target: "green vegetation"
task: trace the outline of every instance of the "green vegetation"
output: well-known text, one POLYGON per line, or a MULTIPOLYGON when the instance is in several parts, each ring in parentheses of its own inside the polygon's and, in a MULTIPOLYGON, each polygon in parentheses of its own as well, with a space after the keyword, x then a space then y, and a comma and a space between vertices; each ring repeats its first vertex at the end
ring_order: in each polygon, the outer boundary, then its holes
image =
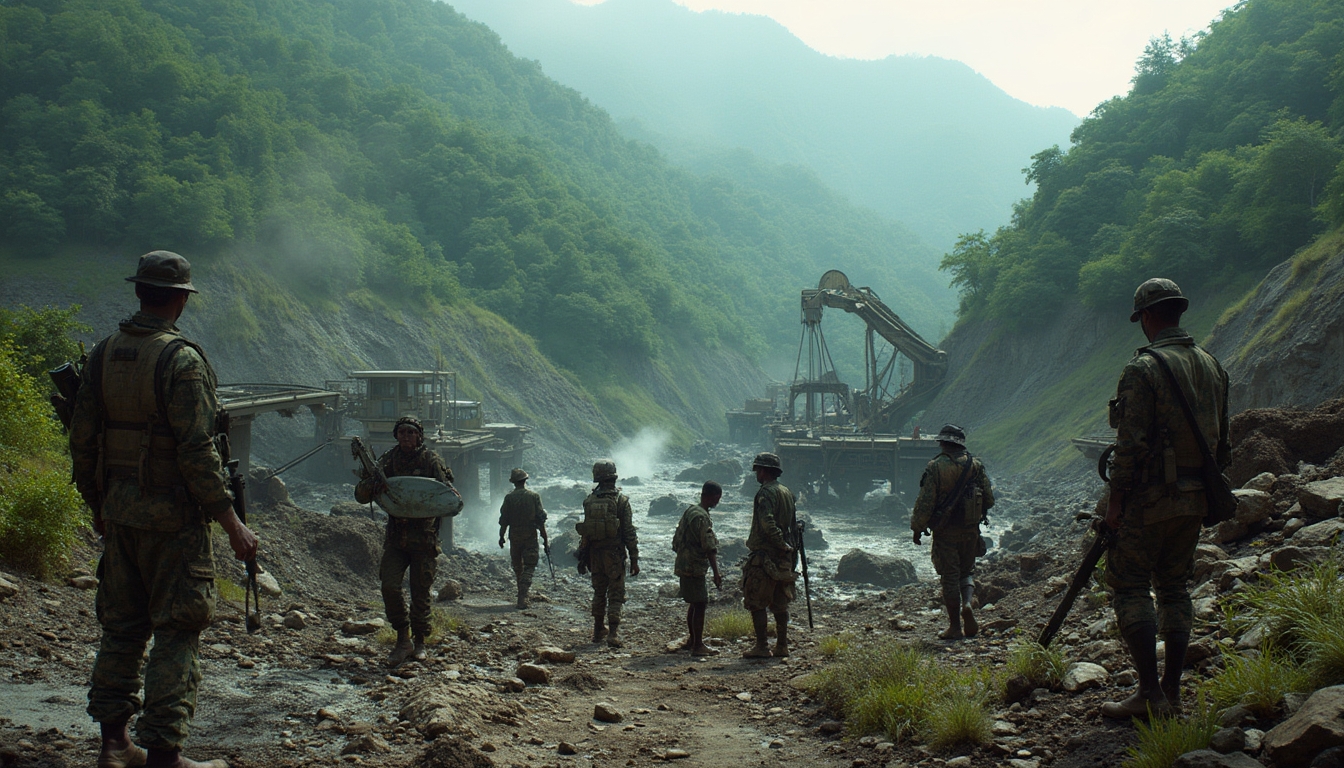
POLYGON ((220 577, 216 577, 215 582, 216 588, 219 598, 227 602, 241 607, 245 603, 246 593, 245 588, 226 578, 220 577))
POLYGON ((1225 12, 1208 33, 1191 40, 1153 39, 1138 63, 1130 94, 1102 103, 1074 132, 1067 152, 1056 146, 1037 153, 1025 173, 1036 194, 1015 208, 1012 224, 993 233, 964 234, 942 263, 960 292, 962 317, 999 318, 1019 322, 1061 304, 1058 298, 1080 295, 1087 305, 1122 312, 1136 284, 1155 273, 1170 277, 1201 295, 1284 260, 1329 227, 1344 223, 1344 177, 1336 173, 1343 156, 1344 96, 1338 91, 1336 62, 1344 46, 1336 4, 1327 0, 1249 0, 1225 12))
POLYGON ((1241 704, 1260 717, 1272 717, 1280 710, 1284 694, 1309 690, 1310 682, 1308 676, 1297 661, 1271 644, 1266 644, 1257 654, 1241 655, 1226 649, 1223 653, 1223 670, 1209 683, 1209 692, 1214 704, 1223 708, 1241 704))
POLYGON ((460 615, 439 607, 433 607, 431 611, 431 630, 427 641, 431 644, 437 644, 451 636, 455 636, 467 625, 460 615))
POLYGON ((833 665, 812 676, 806 684, 810 693, 832 710, 842 715, 851 731, 858 734, 881 733, 896 741, 922 739, 939 749, 986 742, 991 737, 988 707, 997 690, 996 678, 986 669, 957 670, 934 662, 932 658, 920 650, 898 642, 890 641, 869 645, 851 645, 837 653, 833 665))
POLYGON ((843 633, 835 635, 829 635, 822 638, 818 643, 817 649, 819 654, 828 658, 832 657, 851 646, 855 641, 855 636, 851 633, 843 633))
POLYGON ((1061 648, 1057 645, 1047 648, 1034 641, 1023 638, 1019 638, 1010 649, 1010 654, 1007 664, 1006 674, 1009 678, 1020 676, 1030 682, 1033 687, 1056 689, 1061 685, 1068 663, 1061 648))
POLYGON ((731 641, 755 636, 750 613, 744 610, 735 609, 725 612, 715 613, 709 616, 706 621, 705 636, 731 641))
POLYGON ((1138 744, 1128 749, 1129 759, 1123 764, 1123 768, 1170 768, 1179 756, 1188 752, 1208 748, 1212 736, 1219 728, 1216 709, 1208 704, 1201 693, 1191 714, 1183 718, 1155 718, 1149 722, 1134 721, 1138 737, 1138 744))

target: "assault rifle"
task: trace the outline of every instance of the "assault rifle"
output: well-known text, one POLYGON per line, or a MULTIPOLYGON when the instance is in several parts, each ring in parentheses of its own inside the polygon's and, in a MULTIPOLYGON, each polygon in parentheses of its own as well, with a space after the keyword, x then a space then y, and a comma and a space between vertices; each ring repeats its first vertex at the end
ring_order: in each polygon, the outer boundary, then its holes
MULTIPOLYGON (((1038 639, 1039 646, 1047 647, 1061 627, 1078 595, 1090 580, 1100 559, 1115 541, 1116 532, 1107 525, 1104 520, 1094 520, 1095 538, 1074 576, 1064 596, 1038 639)), ((1102 454, 1098 463, 1098 473, 1105 482, 1109 483, 1107 468, 1109 459, 1116 447, 1112 444, 1102 454)), ((1076 520, 1094 519, 1091 515, 1077 515, 1076 520)))
POLYGON ((543 540, 543 549, 553 580, 553 584, 558 584, 558 582, 550 553, 550 546, 548 540, 543 540))
POLYGON ((804 541, 805 523, 801 521, 796 521, 795 526, 796 549, 801 563, 805 590, 805 598, 807 607, 809 628, 814 628, 812 607, 810 593, 810 582, 808 562, 804 541))
MULTIPOLYGON (((233 496, 232 505, 240 523, 247 525, 247 512, 245 492, 246 481, 239 469, 239 459, 232 459, 229 432, 231 420, 227 411, 220 411, 217 427, 216 443, 224 465, 228 472, 228 486, 233 496)), ((261 629, 260 610, 260 597, 257 576, 261 572, 255 557, 245 561, 246 576, 244 611, 246 631, 250 634, 261 629)))
POLYGON ((387 477, 370 450, 358 436, 352 438, 351 449, 352 455, 361 462, 366 477, 374 477, 374 497, 385 492, 394 502, 398 499, 389 486, 387 477))
POLYGON ((57 368, 50 370, 48 374, 57 389, 57 393, 50 396, 50 400, 61 422, 67 431, 70 427, 76 397, 87 362, 87 355, 83 342, 79 342, 80 356, 76 362, 66 362, 57 368))

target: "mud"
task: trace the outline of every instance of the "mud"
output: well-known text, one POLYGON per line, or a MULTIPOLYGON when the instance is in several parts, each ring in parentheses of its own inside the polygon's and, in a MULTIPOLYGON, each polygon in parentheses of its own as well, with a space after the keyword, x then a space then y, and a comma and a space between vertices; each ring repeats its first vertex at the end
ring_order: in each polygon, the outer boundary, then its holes
POLYGON ((1344 398, 1324 402, 1312 409, 1282 408, 1263 408, 1247 410, 1231 418, 1230 439, 1235 448, 1232 463, 1226 473, 1235 488, 1263 471, 1281 475, 1296 473, 1300 462, 1321 465, 1332 464, 1344 469, 1344 456, 1339 455, 1344 443, 1344 398))

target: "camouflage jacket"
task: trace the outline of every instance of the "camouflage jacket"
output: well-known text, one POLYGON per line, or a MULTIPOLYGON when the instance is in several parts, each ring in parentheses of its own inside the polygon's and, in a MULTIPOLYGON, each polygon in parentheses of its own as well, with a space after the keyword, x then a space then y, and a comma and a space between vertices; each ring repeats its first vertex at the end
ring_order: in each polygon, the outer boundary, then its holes
MULTIPOLYGON (((232 502, 225 481, 221 460, 214 441, 218 405, 215 375, 207 360, 192 346, 184 346, 169 358, 163 372, 162 388, 164 409, 176 455, 176 469, 183 486, 141 489, 135 476, 107 476, 100 494, 99 462, 103 425, 98 389, 102 382, 91 382, 88 370, 76 396, 69 438, 75 484, 79 492, 92 509, 100 510, 104 520, 144 530, 175 531, 192 517, 200 521, 228 509, 232 502)), ((174 324, 150 313, 139 312, 121 323, 119 331, 102 342, 100 352, 117 349, 119 340, 130 342, 158 332, 180 336, 174 324)))
POLYGON ((500 511, 499 526, 503 537, 503 529, 508 528, 509 540, 515 544, 530 544, 535 546, 539 530, 543 531, 547 517, 540 497, 537 493, 525 487, 519 487, 505 496, 500 511))
POLYGON ((1187 419, 1164 371, 1146 350, 1151 349, 1162 355, 1186 394, 1200 428, 1220 468, 1230 463, 1228 396, 1228 376, 1216 359, 1196 344, 1191 336, 1179 327, 1162 330, 1149 346, 1140 348, 1121 374, 1116 397, 1109 404, 1110 425, 1117 429, 1116 448, 1110 470, 1111 488, 1126 492, 1128 509, 1142 509, 1146 524, 1184 515, 1204 515, 1206 508, 1200 471, 1204 460, 1187 419))
POLYGON ((963 539, 977 535, 985 512, 993 506, 995 502, 991 483, 981 461, 963 450, 955 456, 942 451, 927 464, 920 481, 920 491, 912 511, 910 527, 912 531, 922 532, 929 528, 935 509, 956 487, 969 459, 973 463, 970 476, 962 495, 962 503, 944 511, 945 524, 935 529, 935 536, 948 539, 963 539))
MULTIPOLYGON (((394 446, 379 457, 378 464, 387 477, 406 476, 419 476, 428 477, 444 483, 451 483, 453 479, 452 472, 435 452, 421 445, 411 452, 402 451, 400 446, 394 446)), ((399 541, 399 545, 405 547, 436 543, 442 518, 428 518, 418 519, 389 517, 388 524, 389 536, 399 541)), ((355 487, 355 498, 361 503, 369 503, 373 498, 373 477, 364 476, 355 487)))
POLYGON ((794 529, 796 520, 795 497, 789 489, 774 479, 762 484, 755 496, 753 506, 753 516, 746 545, 750 551, 770 550, 774 554, 780 554, 786 546, 793 546, 794 529))
POLYGON ((623 547, 628 553, 631 560, 638 561, 638 542, 637 529, 633 523, 633 512, 628 498, 613 485, 599 485, 584 499, 585 510, 595 498, 615 495, 616 499, 616 511, 619 527, 619 534, 614 538, 598 542, 589 542, 585 539, 581 541, 581 547, 588 546, 605 548, 612 547, 623 547))
POLYGON ((713 529, 710 515, 701 505, 697 504, 689 507, 685 510, 674 535, 674 549, 677 554, 674 566, 674 572, 676 576, 700 577, 706 574, 710 564, 709 555, 717 551, 719 544, 713 529))

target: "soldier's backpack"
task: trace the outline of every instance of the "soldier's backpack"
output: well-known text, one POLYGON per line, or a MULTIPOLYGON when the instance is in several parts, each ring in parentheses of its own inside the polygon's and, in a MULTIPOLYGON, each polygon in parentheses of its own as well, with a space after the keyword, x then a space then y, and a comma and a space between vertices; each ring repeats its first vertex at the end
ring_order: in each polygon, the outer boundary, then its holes
POLYGON ((618 513, 619 491, 599 495, 594 493, 584 500, 584 519, 575 525, 576 531, 590 542, 600 542, 619 537, 620 521, 618 513))

